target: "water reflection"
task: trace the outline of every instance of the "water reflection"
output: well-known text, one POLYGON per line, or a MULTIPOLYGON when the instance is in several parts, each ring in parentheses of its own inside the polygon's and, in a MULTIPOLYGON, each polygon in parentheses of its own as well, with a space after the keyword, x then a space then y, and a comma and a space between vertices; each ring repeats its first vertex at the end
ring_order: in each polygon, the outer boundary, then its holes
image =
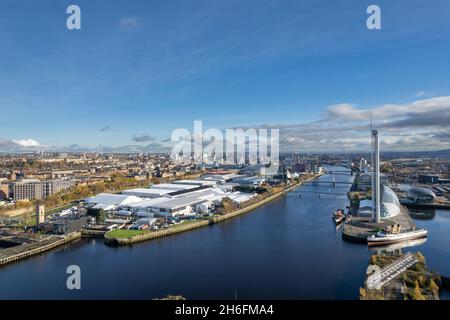
POLYGON ((419 246, 424 244, 427 240, 427 238, 422 238, 420 239, 410 240, 392 244, 381 246, 373 246, 369 247, 369 251, 370 251, 376 254, 400 254, 402 253, 402 249, 407 248, 419 246))
POLYGON ((436 211, 435 209, 425 208, 408 208, 409 213, 410 211, 410 215, 413 219, 422 220, 429 220, 434 219, 436 215, 436 211))

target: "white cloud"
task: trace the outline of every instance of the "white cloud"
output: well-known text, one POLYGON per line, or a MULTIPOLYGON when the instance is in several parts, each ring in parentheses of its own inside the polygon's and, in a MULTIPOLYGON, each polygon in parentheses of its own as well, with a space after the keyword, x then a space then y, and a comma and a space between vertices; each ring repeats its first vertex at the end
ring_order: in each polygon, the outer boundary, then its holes
POLYGON ((22 140, 11 140, 15 143, 23 147, 35 147, 40 146, 40 143, 35 140, 31 139, 24 139, 22 140))
POLYGON ((450 95, 418 100, 403 104, 389 104, 367 107, 362 107, 349 103, 343 103, 329 106, 322 118, 316 121, 307 123, 285 125, 264 125, 263 127, 280 129, 280 150, 289 151, 347 151, 355 151, 368 150, 370 146, 370 138, 371 114, 373 114, 373 127, 379 129, 382 149, 386 151, 420 151, 446 149, 450 149, 450 95))

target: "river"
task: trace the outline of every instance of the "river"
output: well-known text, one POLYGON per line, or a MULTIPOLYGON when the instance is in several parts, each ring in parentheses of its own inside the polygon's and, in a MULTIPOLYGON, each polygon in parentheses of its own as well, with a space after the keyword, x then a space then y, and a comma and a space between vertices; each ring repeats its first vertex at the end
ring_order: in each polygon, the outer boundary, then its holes
MULTIPOLYGON (((26 260, 0 268, 0 299, 151 299, 172 294, 180 294, 189 299, 234 299, 236 294, 238 299, 359 299, 359 288, 363 283, 370 253, 365 245, 351 243, 343 241, 339 230, 332 224, 331 213, 338 208, 344 208, 349 204, 345 194, 349 188, 349 184, 337 184, 335 188, 327 184, 316 186, 304 186, 285 196, 244 215, 222 223, 180 234, 127 247, 112 248, 104 245, 102 240, 83 239, 66 246, 26 260), (68 290, 66 286, 66 268, 70 265, 78 265, 81 269, 81 290, 68 290), (323 192, 320 197, 311 191, 323 192), (326 192, 343 194, 342 195, 326 194, 326 192)), ((418 225, 429 228, 429 238, 426 244, 411 249, 423 252, 431 269, 450 275, 450 212, 438 211, 431 220, 417 220, 418 225)), ((354 176, 335 174, 336 182, 351 182, 354 176)), ((331 176, 327 174, 319 179, 330 182, 331 176)))

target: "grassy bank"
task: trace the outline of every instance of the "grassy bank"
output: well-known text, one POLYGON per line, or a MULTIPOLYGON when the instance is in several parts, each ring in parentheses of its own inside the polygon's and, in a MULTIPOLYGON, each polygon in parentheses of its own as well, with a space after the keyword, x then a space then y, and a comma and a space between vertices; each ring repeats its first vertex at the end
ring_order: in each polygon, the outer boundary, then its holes
POLYGON ((141 235, 148 233, 150 232, 147 230, 134 230, 120 229, 116 229, 118 230, 113 230, 108 232, 107 235, 108 237, 115 238, 129 238, 134 236, 141 235))

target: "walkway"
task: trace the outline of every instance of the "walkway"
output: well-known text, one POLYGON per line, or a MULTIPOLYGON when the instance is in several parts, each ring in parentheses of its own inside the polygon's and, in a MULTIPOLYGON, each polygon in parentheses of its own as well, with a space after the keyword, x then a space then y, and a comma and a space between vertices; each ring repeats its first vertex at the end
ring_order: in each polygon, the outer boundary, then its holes
POLYGON ((409 252, 402 257, 390 264, 376 271, 367 278, 367 289, 380 289, 394 279, 400 275, 409 268, 417 263, 419 261, 413 253, 409 252))

